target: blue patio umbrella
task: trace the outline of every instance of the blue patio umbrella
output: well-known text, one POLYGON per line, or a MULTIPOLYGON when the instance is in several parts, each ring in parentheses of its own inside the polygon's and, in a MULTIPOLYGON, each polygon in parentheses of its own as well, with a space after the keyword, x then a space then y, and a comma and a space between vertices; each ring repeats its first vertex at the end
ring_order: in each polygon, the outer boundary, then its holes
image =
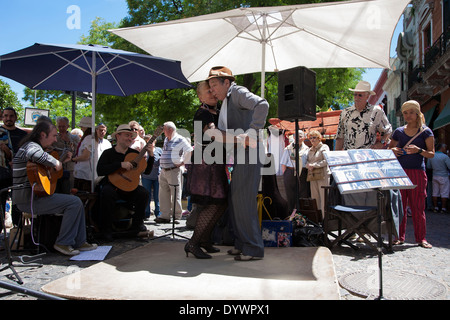
POLYGON ((32 89, 51 90, 60 90, 86 92, 123 96, 154 90, 191 87, 181 71, 181 62, 142 54, 119 50, 97 45, 64 45, 42 44, 37 43, 29 47, 7 54, 0 56, 0 75, 10 78, 32 89))
POLYGON ((16 81, 32 89, 92 92, 92 128, 95 128, 95 105, 97 93, 121 96, 126 96, 147 91, 192 87, 181 71, 181 62, 152 56, 114 49, 98 45, 61 45, 36 43, 31 46, 11 53, 0 56, 0 75, 16 81))

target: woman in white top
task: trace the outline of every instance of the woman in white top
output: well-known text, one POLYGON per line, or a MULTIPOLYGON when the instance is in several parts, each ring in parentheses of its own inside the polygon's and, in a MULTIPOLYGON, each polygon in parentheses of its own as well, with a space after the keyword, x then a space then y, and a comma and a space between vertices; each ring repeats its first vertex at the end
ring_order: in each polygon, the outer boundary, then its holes
MULTIPOLYGON (((92 162, 91 158, 92 150, 92 131, 89 117, 84 117, 80 122, 79 126, 80 126, 84 133, 79 144, 77 149, 76 154, 71 160, 75 162, 74 171, 74 188, 84 191, 91 192, 91 182, 94 176, 94 180, 97 178, 96 165, 98 158, 95 162, 94 167, 92 167, 92 162)), ((98 141, 97 132, 95 132, 95 141, 98 141)), ((97 149, 97 143, 96 143, 94 151, 97 149)))

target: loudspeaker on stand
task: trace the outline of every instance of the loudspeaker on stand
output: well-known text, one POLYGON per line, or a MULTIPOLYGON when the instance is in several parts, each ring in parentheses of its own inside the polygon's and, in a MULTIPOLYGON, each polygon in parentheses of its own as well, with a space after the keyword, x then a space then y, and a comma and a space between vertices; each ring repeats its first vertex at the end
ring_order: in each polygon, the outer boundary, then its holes
POLYGON ((316 73, 313 71, 305 67, 297 67, 291 69, 280 71, 278 75, 278 95, 279 99, 278 112, 278 119, 292 121, 297 119, 300 120, 310 121, 316 120, 316 73))

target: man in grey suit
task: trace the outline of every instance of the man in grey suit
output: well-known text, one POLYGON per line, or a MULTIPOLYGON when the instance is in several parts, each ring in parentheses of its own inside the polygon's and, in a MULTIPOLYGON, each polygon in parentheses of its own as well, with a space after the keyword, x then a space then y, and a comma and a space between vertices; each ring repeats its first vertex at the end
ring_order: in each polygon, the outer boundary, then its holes
POLYGON ((262 144, 258 142, 259 131, 264 128, 269 108, 268 101, 250 92, 247 88, 237 85, 230 69, 221 66, 212 68, 207 79, 211 91, 216 98, 222 101, 222 105, 219 116, 218 129, 224 132, 225 142, 232 142, 234 146, 233 169, 231 180, 231 188, 229 206, 235 239, 235 248, 227 252, 235 256, 235 260, 244 261, 262 259, 264 255, 264 246, 261 234, 257 209, 257 197, 262 165, 262 156, 260 155, 262 144))

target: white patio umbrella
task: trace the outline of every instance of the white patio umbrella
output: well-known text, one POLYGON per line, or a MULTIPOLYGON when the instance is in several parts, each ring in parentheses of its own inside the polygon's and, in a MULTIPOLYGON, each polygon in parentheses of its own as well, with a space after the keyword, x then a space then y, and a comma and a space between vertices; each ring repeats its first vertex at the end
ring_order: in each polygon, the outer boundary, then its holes
POLYGON ((182 72, 191 83, 206 79, 210 68, 214 66, 228 66, 234 74, 261 72, 262 80, 261 94, 264 98, 264 86, 265 72, 275 72, 299 66, 314 68, 356 67, 367 68, 389 68, 390 48, 391 40, 395 27, 410 0, 355 0, 351 1, 273 7, 241 8, 228 11, 143 26, 109 30, 153 55, 161 56, 182 61, 182 72))

